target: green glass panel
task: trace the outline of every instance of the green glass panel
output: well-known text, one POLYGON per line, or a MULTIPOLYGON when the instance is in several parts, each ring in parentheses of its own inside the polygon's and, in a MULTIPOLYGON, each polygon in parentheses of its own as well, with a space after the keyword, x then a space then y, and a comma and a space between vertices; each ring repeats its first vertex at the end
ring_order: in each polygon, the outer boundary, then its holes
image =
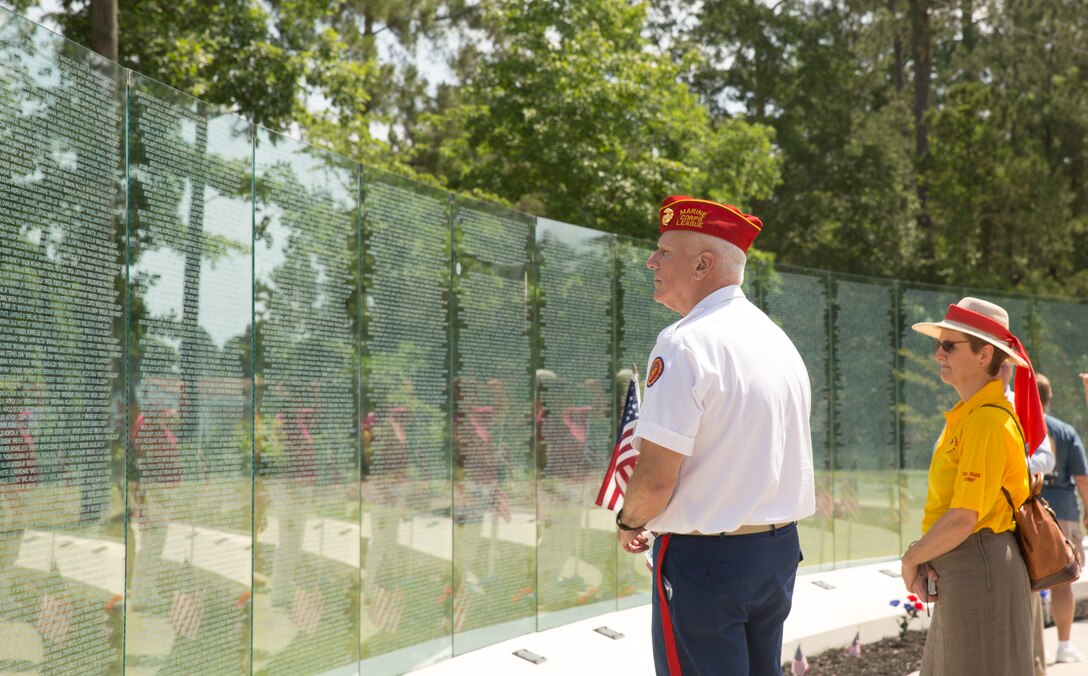
POLYGON ((540 367, 537 379, 540 423, 538 505, 540 524, 538 552, 538 628, 542 629, 614 609, 616 590, 616 556, 614 514, 594 504, 614 443, 614 419, 615 375, 613 371, 612 276, 611 237, 603 233, 540 218, 536 234, 539 303, 540 367))
MULTIPOLYGON (((633 368, 639 373, 640 386, 644 387, 649 357, 660 331, 680 318, 678 314, 653 301, 654 290, 652 273, 646 268, 646 261, 656 248, 649 242, 620 238, 616 242, 617 275, 616 284, 616 329, 618 333, 619 374, 616 380, 616 408, 621 412, 627 388, 627 371, 633 368)), ((650 602, 651 577, 643 556, 631 556, 617 547, 618 606, 622 609, 650 602)))
POLYGON ((86 674, 121 673, 124 594, 124 407, 121 357, 124 219, 123 208, 123 76, 118 67, 0 8, 0 628, 0 672, 36 674, 86 674))
POLYGON ((828 377, 829 362, 828 282, 826 276, 780 271, 762 278, 764 300, 768 316, 783 328, 798 350, 808 368, 812 397, 811 425, 816 489, 817 514, 799 523, 799 536, 804 559, 803 566, 830 566, 834 561, 834 480, 830 438, 831 423, 830 408, 831 390, 828 377))
POLYGON ((129 504, 129 601, 126 622, 126 661, 129 667, 153 666, 156 673, 234 673, 250 670, 252 554, 252 386, 252 125, 137 75, 129 92, 130 231, 129 236, 129 504))
POLYGON ((903 462, 900 479, 901 504, 903 512, 902 535, 903 545, 921 537, 921 526, 927 492, 927 475, 934 447, 944 426, 944 413, 958 401, 955 391, 940 380, 938 367, 933 358, 933 340, 912 330, 911 326, 917 322, 941 321, 949 305, 956 302, 965 294, 953 289, 919 289, 907 288, 902 291, 900 303, 900 327, 902 382, 901 420, 902 428, 903 462))
POLYGON ((1050 413, 1074 426, 1084 438, 1088 438, 1088 409, 1085 405, 1084 389, 1077 374, 1088 372, 1088 303, 1081 302, 1050 300, 1039 300, 1036 304, 1036 314, 1034 320, 1034 346, 1029 353, 1038 372, 1046 375, 1051 380, 1052 394, 1050 413))
POLYGON ((353 165, 342 158, 261 129, 257 134, 255 155, 256 229, 254 245, 256 357, 254 522, 257 538, 254 566, 254 670, 269 674, 318 674, 358 661, 360 554, 359 446, 357 281, 358 239, 358 174, 353 165))
POLYGON ((536 517, 533 442, 533 384, 528 283, 533 220, 529 217, 479 202, 461 199, 455 204, 455 297, 457 314, 454 405, 454 655, 535 630, 536 517))
POLYGON ((449 199, 446 193, 388 174, 367 170, 364 174, 364 303, 363 384, 365 415, 363 426, 363 606, 361 618, 363 673, 401 673, 451 651, 454 616, 451 434, 450 429, 450 268, 451 252, 449 199))
POLYGON ((895 352, 896 338, 894 307, 895 295, 892 286, 843 280, 834 282, 834 399, 833 506, 836 562, 853 562, 897 556, 900 552, 900 510, 895 400, 895 352))

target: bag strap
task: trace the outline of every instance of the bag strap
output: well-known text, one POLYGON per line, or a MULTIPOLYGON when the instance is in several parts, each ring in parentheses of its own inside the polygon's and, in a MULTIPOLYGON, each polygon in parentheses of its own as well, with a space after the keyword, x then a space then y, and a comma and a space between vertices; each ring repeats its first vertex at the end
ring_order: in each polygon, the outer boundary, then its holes
MULTIPOLYGON (((1026 448, 1025 436, 1018 420, 1015 415, 1005 407, 995 404, 983 404, 979 407, 988 407, 997 409, 1003 411, 1009 415, 1016 426, 1022 441, 1026 448)), ((1006 488, 1002 485, 1001 489, 1015 515, 1017 508, 1013 503, 1010 495, 1006 488)), ((1032 486, 1032 478, 1026 464, 1025 465, 1025 470, 1028 474, 1029 498, 1033 495, 1032 486)))

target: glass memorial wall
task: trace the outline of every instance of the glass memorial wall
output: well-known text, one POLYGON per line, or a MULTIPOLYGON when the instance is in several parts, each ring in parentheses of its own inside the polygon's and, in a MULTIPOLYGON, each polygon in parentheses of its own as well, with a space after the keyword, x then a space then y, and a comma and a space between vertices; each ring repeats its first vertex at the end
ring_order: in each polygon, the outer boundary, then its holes
POLYGON ((603 232, 538 218, 536 233, 536 287, 538 306, 539 367, 536 373, 539 429, 537 450, 538 584, 537 613, 541 629, 594 615, 615 607, 617 550, 613 514, 594 505, 614 444, 614 394, 618 380, 613 357, 613 291, 612 238, 603 232))
POLYGON ((358 391, 359 340, 357 259, 358 253, 358 175, 350 162, 261 129, 255 141, 253 267, 254 278, 253 479, 253 668, 264 674, 291 674, 326 671, 358 661, 358 606, 360 570, 358 391))
POLYGON ((364 673, 400 673, 451 651, 456 612, 463 607, 455 603, 453 546, 454 540, 452 363, 451 238, 451 200, 449 194, 370 169, 363 173, 362 344, 362 513, 360 517, 362 575, 359 624, 364 673))
POLYGON ((0 10, 0 671, 69 674, 121 670, 126 548, 123 367, 124 319, 117 289, 123 288, 124 158, 124 74, 121 69, 52 34, 0 10))
POLYGON ((250 607, 253 573, 251 446, 253 258, 253 126, 234 116, 225 114, 136 74, 128 90, 128 153, 129 191, 126 388, 128 413, 127 478, 127 570, 125 664, 155 666, 165 674, 185 671, 234 672, 250 669, 250 607))
MULTIPOLYGON (((618 550, 612 513, 593 505, 615 441, 616 425, 631 372, 642 372, 659 331, 678 317, 655 302, 646 260, 655 244, 517 213, 365 167, 254 125, 101 59, 33 24, 0 9, 0 671, 27 673, 118 673, 397 674, 510 637, 649 601, 646 560, 618 550)), ((930 340, 909 329, 913 322, 936 319, 967 291, 751 264, 743 291, 789 333, 807 363, 812 384, 817 513, 799 526, 807 571, 896 558, 920 530, 931 451, 956 394, 939 381, 930 340)), ((1088 370, 1088 302, 973 292, 1004 304, 1039 370, 1054 382, 1054 412, 1088 434, 1088 408, 1076 373, 1088 370)))
POLYGON ((535 630, 537 524, 533 430, 533 383, 529 289, 533 219, 523 214, 460 197, 454 203, 454 265, 455 329, 453 375, 453 653, 457 654, 535 630))

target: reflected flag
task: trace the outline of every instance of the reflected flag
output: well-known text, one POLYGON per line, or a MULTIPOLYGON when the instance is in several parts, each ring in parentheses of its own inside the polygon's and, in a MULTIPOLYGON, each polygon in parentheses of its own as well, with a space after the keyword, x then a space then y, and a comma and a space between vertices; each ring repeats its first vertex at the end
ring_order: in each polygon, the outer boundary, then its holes
POLYGON ((791 665, 791 670, 792 676, 804 676, 810 673, 810 667, 800 645, 796 648, 794 659, 791 665))
POLYGON ((639 453, 633 446, 634 433, 639 413, 639 391, 637 375, 632 375, 627 391, 622 417, 619 424, 616 441, 607 471, 595 502, 599 506, 618 512, 623 507, 623 498, 627 483, 634 471, 639 453))
POLYGON ((291 608, 291 620, 300 631, 306 634, 313 634, 319 625, 325 601, 324 596, 320 589, 316 588, 311 591, 300 587, 296 587, 291 608))
POLYGON ((471 604, 470 593, 466 585, 462 583, 453 600, 453 631, 458 632, 463 629, 468 613, 471 604))
POLYGON ((36 628, 42 637, 54 643, 61 643, 67 638, 71 625, 72 608, 69 601, 43 593, 40 603, 36 628))
POLYGON ((858 631, 846 651, 848 656, 855 657, 860 657, 861 655, 860 631, 858 631))
POLYGON ((404 607, 404 593, 399 585, 393 590, 379 584, 375 590, 369 610, 370 616, 375 625, 387 633, 396 633, 403 615, 404 607))
POLYGON ((199 634, 205 614, 205 606, 204 595, 200 593, 191 593, 176 591, 173 595, 168 619, 168 623, 175 633, 194 641, 199 634))
POLYGON ((855 521, 860 517, 860 503, 856 481, 848 481, 841 485, 839 499, 836 506, 836 517, 848 520, 855 521))

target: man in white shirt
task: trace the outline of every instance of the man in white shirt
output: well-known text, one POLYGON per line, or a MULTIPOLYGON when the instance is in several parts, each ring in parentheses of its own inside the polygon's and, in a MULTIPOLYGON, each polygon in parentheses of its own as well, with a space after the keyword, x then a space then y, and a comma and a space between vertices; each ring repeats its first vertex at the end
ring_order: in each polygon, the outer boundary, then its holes
POLYGON ((617 520, 620 544, 631 554, 648 550, 648 531, 659 535, 654 542, 653 643, 657 673, 780 674, 782 625, 790 610, 797 567, 801 557, 795 521, 815 513, 810 424, 810 388, 807 370, 798 352, 784 332, 746 298, 740 288, 748 249, 763 223, 729 205, 671 195, 661 205, 659 246, 647 263, 654 276, 654 299, 683 316, 661 333, 650 359, 645 394, 634 439, 641 453, 617 520))

